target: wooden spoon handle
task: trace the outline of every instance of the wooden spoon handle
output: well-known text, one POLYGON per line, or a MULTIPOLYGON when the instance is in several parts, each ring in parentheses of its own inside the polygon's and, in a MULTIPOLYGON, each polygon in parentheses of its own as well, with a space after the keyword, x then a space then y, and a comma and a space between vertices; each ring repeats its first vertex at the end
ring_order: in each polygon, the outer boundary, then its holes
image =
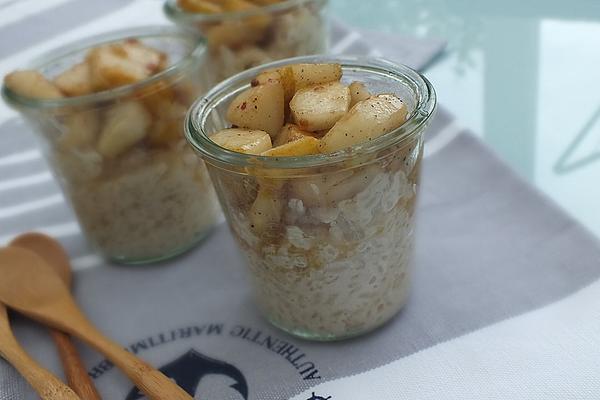
POLYGON ((19 372, 38 394, 42 400, 81 400, 79 396, 50 372, 42 367, 27 354, 12 336, 2 337, 2 349, 0 349, 0 355, 8 361, 19 372))
POLYGON ((151 400, 192 400, 192 397, 170 379, 147 363, 128 352, 123 349, 118 345, 105 338, 98 333, 90 335, 88 330, 87 340, 89 344, 97 350, 102 353, 126 374, 139 389, 143 393, 151 400))
POLYGON ((51 335, 59 354, 66 377, 70 387, 83 399, 88 400, 102 400, 80 357, 78 352, 69 336, 57 330, 50 330, 51 335))
POLYGON ((104 336, 77 310, 72 308, 69 324, 61 327, 67 332, 87 343, 98 351, 103 354, 126 374, 133 383, 151 400, 193 400, 193 398, 174 382, 149 364, 123 349, 122 347, 104 336))

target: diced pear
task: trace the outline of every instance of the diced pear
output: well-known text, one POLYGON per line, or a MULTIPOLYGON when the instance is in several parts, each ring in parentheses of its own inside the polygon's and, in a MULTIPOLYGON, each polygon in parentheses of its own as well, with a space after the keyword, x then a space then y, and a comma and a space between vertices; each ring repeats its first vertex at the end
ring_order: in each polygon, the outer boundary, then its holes
POLYGON ((130 39, 123 43, 102 46, 92 49, 87 56, 87 60, 89 64, 93 87, 97 90, 103 90, 137 82, 146 78, 165 68, 168 60, 166 54, 163 53, 144 45, 136 39, 130 39))
POLYGON ((161 112, 153 123, 150 129, 148 138, 150 143, 154 145, 166 145, 177 142, 178 140, 183 138, 183 123, 187 110, 187 108, 179 103, 175 102, 165 106, 165 109, 161 112))
POLYGON ((85 62, 82 62, 71 67, 59 75, 54 79, 54 83, 62 92, 68 96, 80 96, 92 93, 93 89, 89 65, 85 62))
POLYGON ((321 138, 325 135, 326 135, 329 130, 330 129, 325 129, 327 130, 322 130, 311 133, 315 136, 313 137, 321 138))
POLYGON ((255 29, 252 25, 245 22, 246 21, 225 21, 218 25, 210 27, 205 34, 209 47, 212 49, 218 48, 222 46, 236 48, 248 44, 252 44, 261 40, 265 32, 261 29, 255 29))
POLYGON ((308 136, 303 137, 293 141, 273 148, 262 153, 263 156, 280 157, 288 157, 301 156, 319 153, 319 147, 320 141, 314 137, 308 136))
POLYGON ((309 86, 331 82, 339 81, 342 76, 342 69, 340 64, 294 64, 290 66, 293 72, 296 90, 304 88, 309 86))
POLYGON ((358 103, 343 117, 337 122, 321 140, 321 152, 326 153, 333 152, 364 142, 374 139, 399 127, 406 121, 407 113, 407 109, 401 99, 392 94, 380 94, 358 103))
POLYGON ((257 6, 251 2, 243 0, 222 0, 223 8, 227 11, 233 12, 238 11, 245 11, 252 10, 257 8, 257 6))
POLYGON ((147 135, 152 119, 150 114, 140 103, 133 101, 129 101, 114 106, 107 113, 104 126, 101 132, 97 147, 100 154, 108 158, 113 158, 118 156, 137 144, 147 135))
POLYGON ((61 91, 52 83, 46 79, 43 75, 36 71, 28 70, 23 70, 19 71, 15 71, 5 76, 4 82, 7 87, 19 95, 26 97, 44 99, 54 99, 63 97, 61 91))
POLYGON ((365 189, 382 170, 378 165, 372 164, 352 170, 352 175, 335 183, 329 187, 325 195, 326 198, 333 202, 339 202, 346 199, 351 199, 357 194, 365 189))
POLYGON ((213 180, 215 186, 217 190, 225 198, 225 202, 232 205, 238 209, 246 211, 249 210, 257 196, 258 190, 258 183, 252 176, 243 176, 223 173, 219 175, 219 177, 213 180))
POLYGON ((153 48, 148 47, 138 40, 136 39, 129 39, 123 43, 115 46, 122 48, 125 54, 125 57, 132 62, 136 63, 145 67, 149 75, 152 75, 167 67, 168 62, 168 58, 166 54, 153 48))
POLYGON ((250 88, 240 94, 233 100, 228 109, 227 114, 227 118, 229 122, 239 127, 254 130, 262 130, 266 132, 273 138, 278 134, 284 123, 284 92, 282 84, 278 82, 274 82, 250 88))
POLYGON ((351 103, 350 107, 352 107, 357 103, 364 100, 368 99, 371 95, 367 88, 363 83, 355 81, 351 83, 349 87, 351 98, 351 103))
MULTIPOLYGON (((262 39, 271 23, 271 17, 266 13, 259 14, 233 20, 226 20, 220 24, 209 28, 205 34, 209 45, 213 49, 217 47, 223 46, 235 48, 248 44, 254 44, 262 39)), ((225 11, 234 12, 242 12, 255 10, 259 10, 259 7, 247 1, 241 0, 224 0, 221 5, 225 11)))
POLYGON ((223 7, 218 4, 209 1, 203 0, 178 0, 178 5, 183 9, 190 12, 199 13, 218 13, 223 11, 223 7))
POLYGON ((162 117, 166 114, 171 114, 171 108, 179 104, 175 98, 174 92, 168 93, 170 94, 165 93, 165 96, 158 95, 158 94, 140 99, 140 101, 154 117, 162 117))
POLYGON ((275 70, 269 70, 271 71, 266 71, 259 74, 256 78, 252 80, 251 84, 253 87, 266 84, 273 83, 281 83, 282 78, 279 72, 275 70))
POLYGON ((352 170, 346 170, 333 173, 326 173, 313 177, 302 179, 292 179, 290 186, 290 198, 296 198, 302 200, 305 206, 312 207, 333 207, 341 201, 353 198, 358 193, 363 190, 372 181, 376 175, 383 171, 378 166, 374 165, 352 170))
POLYGON ((241 153, 258 155, 272 148, 270 136, 266 132, 259 130, 252 130, 232 128, 222 130, 210 136, 211 140, 220 146, 232 151, 241 153))
POLYGON ((295 93, 295 86, 293 72, 290 67, 283 67, 281 68, 264 71, 260 74, 252 81, 252 85, 256 86, 268 83, 279 82, 282 84, 284 91, 284 113, 287 120, 290 114, 289 103, 294 95, 295 93))
POLYGON ((274 4, 279 3, 283 0, 252 0, 252 2, 258 5, 263 6, 270 5, 274 4))
POLYGON ((96 141, 96 137, 100 127, 100 119, 97 111, 93 110, 78 112, 68 116, 65 122, 65 133, 60 137, 59 142, 64 145, 70 148, 84 148, 92 145, 96 141))
POLYGON ((177 101, 177 94, 173 86, 169 84, 169 82, 163 80, 144 87, 136 92, 133 97, 141 102, 155 116, 160 116, 171 113, 171 108, 177 101))
MULTIPOLYGON (((261 8, 249 1, 243 0, 222 0, 224 11, 232 12, 236 12, 257 11, 261 8)), ((266 13, 262 13, 244 18, 243 21, 251 26, 256 29, 262 30, 268 27, 271 21, 271 18, 269 14, 265 12, 266 13)))
POLYGON ((326 173, 307 178, 292 179, 290 182, 290 198, 299 199, 303 201, 304 205, 309 207, 328 206, 332 206, 336 204, 338 199, 334 201, 330 198, 329 193, 338 183, 352 176, 354 174, 350 169, 333 173, 326 173))
POLYGON ((293 70, 291 67, 287 66, 288 67, 284 67, 277 69, 282 78, 282 83, 284 88, 285 100, 287 105, 292 99, 296 91, 296 85, 293 70))
POLYGON ((314 132, 329 129, 335 125, 337 121, 341 118, 348 112, 351 100, 349 88, 338 82, 329 82, 331 83, 319 84, 298 90, 290 102, 290 109, 294 122, 302 129, 314 132))
POLYGON ((284 201, 281 195, 281 190, 261 186, 255 199, 251 207, 249 215, 252 229, 256 232, 268 236, 275 236, 277 231, 281 228, 281 218, 284 205, 284 201))
POLYGON ((283 92, 286 104, 289 103, 292 98, 296 92, 296 83, 294 79, 294 72, 292 68, 288 64, 286 66, 272 70, 266 71, 262 73, 256 77, 256 81, 261 83, 269 79, 273 79, 276 77, 272 74, 275 72, 279 74, 279 80, 283 86, 283 92))
POLYGON ((297 125, 291 124, 287 124, 283 126, 280 132, 277 136, 273 144, 275 146, 280 146, 289 142, 291 142, 306 136, 312 136, 310 132, 304 131, 300 129, 297 125))
POLYGON ((104 46, 93 49, 89 52, 87 58, 90 68, 93 86, 95 90, 105 90, 137 82, 150 76, 151 72, 143 65, 129 59, 126 52, 120 46, 104 46))

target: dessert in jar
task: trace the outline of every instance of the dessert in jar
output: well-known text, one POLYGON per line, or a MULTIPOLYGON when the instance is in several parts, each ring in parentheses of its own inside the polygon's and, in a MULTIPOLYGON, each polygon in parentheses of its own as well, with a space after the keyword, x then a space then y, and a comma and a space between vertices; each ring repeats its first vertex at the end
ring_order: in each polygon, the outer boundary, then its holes
POLYGON ((325 53, 328 40, 328 22, 326 16, 327 0, 166 0, 164 8, 166 15, 177 24, 195 29, 205 36, 209 50, 212 75, 215 83, 244 70, 276 60, 298 56, 325 53))
POLYGON ((401 309, 407 300, 414 243, 415 213, 423 145, 423 133, 435 108, 435 94, 427 79, 406 67, 377 59, 329 58, 320 56, 288 60, 248 71, 223 82, 192 107, 186 122, 187 139, 206 162, 231 230, 247 260, 257 303, 267 318, 275 325, 295 335, 314 340, 332 340, 360 335, 385 323, 401 309))
POLYGON ((107 258, 125 263, 141 263, 168 258, 191 247, 204 237, 215 223, 220 211, 205 166, 188 147, 183 136, 183 123, 188 106, 208 88, 202 67, 205 55, 204 43, 193 35, 169 28, 145 28, 117 32, 83 41, 55 51, 26 70, 19 70, 6 75, 2 94, 8 103, 22 113, 35 128, 47 157, 90 242, 107 258))

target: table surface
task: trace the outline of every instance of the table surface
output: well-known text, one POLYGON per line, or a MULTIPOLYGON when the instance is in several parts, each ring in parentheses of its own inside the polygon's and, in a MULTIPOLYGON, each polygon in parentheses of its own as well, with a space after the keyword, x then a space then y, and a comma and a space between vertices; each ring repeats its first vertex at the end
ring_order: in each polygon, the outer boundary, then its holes
POLYGON ((524 178, 535 185, 600 237, 600 214, 597 210, 600 197, 600 0, 575 0, 568 2, 553 0, 515 0, 474 2, 469 0, 378 0, 374 2, 359 0, 333 0, 332 12, 343 20, 361 28, 396 33, 445 38, 448 42, 447 51, 430 65, 425 72, 436 88, 440 101, 458 117, 458 121, 478 135, 524 178))

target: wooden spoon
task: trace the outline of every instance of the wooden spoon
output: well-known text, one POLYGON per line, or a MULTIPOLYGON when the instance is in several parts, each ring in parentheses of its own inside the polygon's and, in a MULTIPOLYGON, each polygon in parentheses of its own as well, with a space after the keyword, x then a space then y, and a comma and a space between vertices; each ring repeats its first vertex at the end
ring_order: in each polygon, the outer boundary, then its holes
MULTIPOLYGON (((52 328, 50 332, 53 340, 58 351, 69 386, 82 398, 88 400, 102 400, 91 379, 79 354, 70 337, 62 332, 52 328)), ((71 287, 72 277, 70 261, 68 256, 60 244, 55 240, 43 234, 37 233, 26 233, 13 240, 9 245, 25 248, 34 252, 41 257, 45 259, 58 275, 67 287, 71 287)))
POLYGON ((0 301, 30 317, 81 339, 103 354, 125 373, 142 392, 151 400, 193 400, 188 394, 162 373, 102 335, 83 314, 76 304, 67 287, 45 260, 29 250, 17 247, 7 247, 0 250, 0 301))
POLYGON ((25 379, 34 389, 43 400, 81 400, 73 391, 50 372, 41 366, 26 353, 17 341, 12 332, 5 306, 0 303, 0 356, 10 363, 25 379))

